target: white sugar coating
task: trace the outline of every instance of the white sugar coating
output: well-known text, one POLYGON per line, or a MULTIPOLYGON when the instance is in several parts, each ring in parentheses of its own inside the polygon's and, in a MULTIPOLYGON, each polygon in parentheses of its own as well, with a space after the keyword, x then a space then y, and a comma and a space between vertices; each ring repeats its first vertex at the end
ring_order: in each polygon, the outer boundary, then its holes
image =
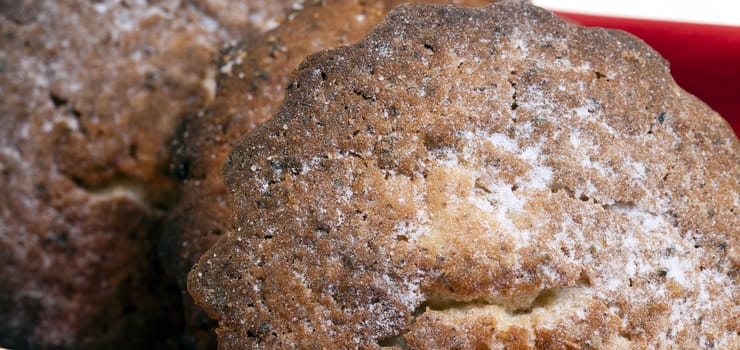
POLYGON ((519 186, 523 188, 528 188, 541 190, 548 189, 552 183, 553 177, 553 172, 551 168, 544 166, 535 166, 527 175, 527 182, 518 182, 519 186))
POLYGON ((477 208, 485 212, 494 212, 495 208, 492 204, 490 200, 489 200, 483 196, 477 195, 471 193, 471 197, 467 200, 469 201, 477 208))
POLYGON ((517 142, 513 139, 503 134, 499 133, 494 133, 485 139, 490 142, 495 146, 499 147, 508 152, 513 152, 519 149, 517 142))
POLYGON ((693 267, 689 260, 683 259, 673 256, 674 257, 664 258, 661 261, 662 267, 663 265, 667 272, 667 277, 674 280, 680 284, 685 287, 690 287, 690 283, 687 279, 687 273, 691 270, 693 270, 693 267))
POLYGON ((581 144, 581 140, 579 138, 579 132, 577 131, 573 131, 570 133, 569 140, 571 144, 574 148, 579 148, 581 144))

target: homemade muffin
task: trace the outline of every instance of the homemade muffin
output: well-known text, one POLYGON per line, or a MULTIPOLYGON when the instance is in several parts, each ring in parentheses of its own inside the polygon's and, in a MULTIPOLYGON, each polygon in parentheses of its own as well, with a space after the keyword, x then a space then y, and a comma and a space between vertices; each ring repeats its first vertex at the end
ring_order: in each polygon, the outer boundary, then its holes
POLYGON ((179 293, 172 279, 164 278, 154 248, 160 234, 163 211, 172 205, 178 194, 167 170, 171 137, 184 112, 202 108, 213 96, 215 69, 210 65, 220 43, 265 26, 271 15, 265 10, 259 22, 250 25, 251 18, 231 19, 222 26, 216 10, 212 15, 200 7, 217 6, 221 1, 157 1, 150 4, 140 1, 0 1, 0 120, 0 340, 0 346, 15 348, 154 348, 178 343, 173 338, 182 326, 179 293))
MULTIPOLYGON (((285 22, 261 37, 251 39, 225 49, 218 65, 217 87, 215 100, 210 107, 185 119, 174 141, 173 173, 182 183, 182 198, 171 213, 161 246, 166 269, 177 276, 185 297, 186 318, 194 333, 213 334, 215 326, 186 293, 187 273, 197 260, 229 226, 230 211, 221 171, 231 147, 238 138, 271 116, 283 100, 289 76, 306 56, 321 50, 349 44, 360 39, 381 21, 390 9, 406 1, 390 0, 371 2, 351 0, 311 1, 295 6, 285 22)), ((455 2, 472 6, 483 5, 492 1, 472 0, 459 0, 455 2)))
POLYGON ((232 226, 203 256, 189 274, 189 291, 212 318, 219 320, 218 338, 221 349, 364 348, 390 347, 416 349, 573 348, 739 348, 738 236, 740 225, 740 144, 725 120, 673 83, 665 60, 639 40, 622 32, 578 27, 523 1, 505 1, 479 10, 447 6, 404 6, 394 11, 369 36, 354 45, 316 54, 304 61, 287 86, 287 96, 275 115, 239 141, 231 152, 223 170, 234 218, 232 226))

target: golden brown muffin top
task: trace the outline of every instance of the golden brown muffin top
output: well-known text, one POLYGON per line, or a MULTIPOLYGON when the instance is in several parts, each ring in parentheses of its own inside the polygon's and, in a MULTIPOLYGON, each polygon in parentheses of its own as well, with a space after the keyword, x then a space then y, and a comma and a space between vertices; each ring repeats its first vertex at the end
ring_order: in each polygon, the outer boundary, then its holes
MULTIPOLYGON (((250 37, 237 44, 231 45, 223 51, 217 66, 216 95, 210 107, 185 119, 174 141, 173 173, 182 182, 181 199, 169 216, 167 228, 161 246, 166 268, 174 274, 185 291, 188 271, 197 260, 229 226, 230 209, 227 203, 227 194, 221 172, 231 147, 241 136, 271 116, 282 102, 289 76, 306 56, 318 51, 352 43, 360 39, 379 23, 392 8, 405 1, 394 0, 376 1, 344 0, 314 0, 295 3, 287 17, 279 26, 261 36, 250 37)), ((489 4, 491 0, 458 0, 453 2, 471 6, 489 4)), ((201 312, 193 312, 188 322, 206 324, 201 318, 208 318, 201 312)), ((191 300, 185 300, 196 310, 200 310, 191 300)))
POLYGON ((672 79, 666 62, 643 42, 622 32, 577 27, 523 1, 504 1, 479 10, 447 6, 404 6, 394 11, 368 37, 354 45, 316 54, 304 61, 289 83, 285 101, 274 116, 243 138, 231 152, 223 171, 233 210, 233 228, 207 252, 189 274, 189 289, 195 300, 218 322, 221 348, 375 348, 389 346, 414 349, 547 348, 738 348, 738 249, 740 189, 740 144, 727 123, 708 107, 678 87, 672 79))

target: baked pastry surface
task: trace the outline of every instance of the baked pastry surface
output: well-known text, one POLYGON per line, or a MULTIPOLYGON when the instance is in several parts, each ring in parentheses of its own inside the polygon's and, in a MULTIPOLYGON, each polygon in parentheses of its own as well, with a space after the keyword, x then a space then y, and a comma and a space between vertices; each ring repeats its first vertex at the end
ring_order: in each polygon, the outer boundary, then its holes
MULTIPOLYGON (((353 43, 365 36, 380 22, 391 9, 407 1, 391 0, 377 1, 332 0, 328 1, 307 1, 294 7, 285 21, 272 30, 226 48, 219 59, 215 100, 206 109, 185 119, 174 141, 174 157, 172 173, 181 181, 181 199, 169 215, 161 249, 166 269, 176 275, 184 294, 186 290, 187 273, 198 259, 229 227, 231 213, 221 172, 232 145, 244 134, 273 115, 283 100, 289 76, 306 56, 319 51, 353 43)), ((212 332, 215 327, 195 304, 186 296, 186 321, 206 332, 212 332)), ((491 0, 457 0, 452 2, 470 6, 482 6, 491 0)))
POLYGON ((737 285, 739 262, 740 144, 725 120, 673 82, 666 61, 641 41, 622 32, 579 27, 523 1, 506 1, 481 9, 411 5, 394 10, 369 36, 354 45, 316 54, 305 60, 287 85, 286 98, 273 117, 244 137, 231 151, 224 170, 234 225, 201 258, 189 274, 189 291, 218 325, 220 348, 368 348, 391 347, 416 349, 547 348, 738 348, 739 291, 737 285))
MULTIPOLYGON (((215 94, 213 57, 223 41, 259 30, 263 24, 247 17, 223 19, 216 0, 184 1, 57 1, 0 1, 0 238, 0 348, 152 348, 173 345, 182 325, 178 288, 163 273, 155 247, 161 233, 163 214, 177 198, 177 185, 168 173, 171 138, 184 113, 202 108, 215 94)), ((260 20, 274 20, 271 10, 263 9, 260 20)), ((274 1, 269 7, 288 1, 274 1)))

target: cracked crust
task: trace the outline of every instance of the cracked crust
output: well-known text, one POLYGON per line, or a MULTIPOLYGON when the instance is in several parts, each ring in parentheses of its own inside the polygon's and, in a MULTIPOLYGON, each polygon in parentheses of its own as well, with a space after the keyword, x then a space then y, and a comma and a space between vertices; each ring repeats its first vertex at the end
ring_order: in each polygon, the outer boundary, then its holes
MULTIPOLYGON (((177 276, 183 292, 186 287, 187 273, 200 256, 229 228, 230 209, 227 203, 227 195, 221 172, 231 147, 240 137, 271 116, 282 102, 290 73, 294 71, 305 57, 318 51, 352 43, 360 39, 379 23, 392 8, 407 1, 395 0, 375 1, 333 0, 329 1, 307 1, 296 7, 278 27, 264 34, 225 49, 218 63, 217 90, 214 102, 206 109, 196 115, 186 118, 174 141, 174 159, 172 172, 182 183, 182 199, 171 213, 161 247, 167 269, 177 276)), ((215 326, 187 296, 184 304, 193 306, 188 311, 188 322, 201 332, 212 332, 215 326)), ((458 0, 452 2, 470 6, 482 6, 491 0, 458 0)))
POLYGON ((163 211, 177 198, 176 184, 167 172, 170 139, 184 112, 200 108, 212 98, 215 71, 208 68, 220 43, 244 31, 236 18, 222 26, 217 11, 208 14, 198 7, 217 6, 218 0, 189 1, 165 0, 151 4, 127 1, 0 1, 0 119, 0 321, 0 345, 16 348, 158 348, 180 343, 175 338, 182 321, 177 289, 170 279, 164 277, 154 247, 162 228, 163 211))
POLYGON ((367 38, 352 46, 319 53, 305 60, 289 83, 286 99, 273 118, 254 129, 233 148, 223 172, 231 197, 234 225, 200 260, 189 274, 189 289, 195 300, 218 322, 220 348, 362 348, 395 347, 418 349, 545 348, 738 348, 738 239, 740 191, 740 144, 725 120, 673 83, 665 60, 639 40, 622 32, 578 27, 525 2, 505 1, 480 10, 441 6, 404 6, 394 11, 367 38))

